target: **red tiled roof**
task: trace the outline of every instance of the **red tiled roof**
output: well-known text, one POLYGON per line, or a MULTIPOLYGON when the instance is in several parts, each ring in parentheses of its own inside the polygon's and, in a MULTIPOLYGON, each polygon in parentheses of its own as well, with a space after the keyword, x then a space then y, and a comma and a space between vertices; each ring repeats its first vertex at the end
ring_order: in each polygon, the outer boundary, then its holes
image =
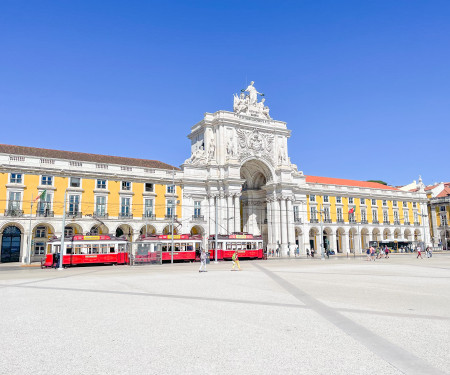
POLYGON ((180 169, 159 161, 153 160, 140 159, 115 156, 104 155, 57 150, 20 146, 0 144, 0 153, 27 156, 33 156, 46 158, 63 159, 81 161, 92 162, 106 164, 114 164, 132 166, 156 169, 174 169, 178 170, 180 169))
POLYGON ((326 177, 312 176, 306 175, 306 182, 311 183, 315 183, 331 185, 335 185, 352 186, 359 187, 376 189, 393 190, 400 190, 392 186, 388 186, 378 183, 363 181, 343 179, 326 177))
POLYGON ((424 191, 425 190, 426 191, 431 190, 439 185, 440 184, 435 184, 437 185, 433 185, 425 187, 424 191))
POLYGON ((442 192, 437 195, 436 198, 438 198, 450 196, 450 187, 446 185, 442 192))

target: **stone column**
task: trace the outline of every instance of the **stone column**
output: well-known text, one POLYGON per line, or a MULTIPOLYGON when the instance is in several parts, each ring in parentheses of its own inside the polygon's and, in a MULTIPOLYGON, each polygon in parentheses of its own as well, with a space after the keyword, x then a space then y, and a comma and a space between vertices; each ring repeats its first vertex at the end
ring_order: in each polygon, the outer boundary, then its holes
POLYGON ((273 236, 272 234, 274 248, 275 250, 279 242, 281 246, 280 231, 280 215, 279 202, 275 199, 273 199, 271 203, 272 207, 272 220, 273 236))
POLYGON ((267 249, 270 250, 274 248, 273 241, 273 236, 272 217, 272 203, 271 199, 267 199, 267 226, 268 240, 267 249))
POLYGON ((236 232, 240 232, 240 198, 239 200, 240 194, 235 194, 234 197, 234 231, 236 232))
POLYGON ((213 195, 209 195, 208 199, 209 201, 209 221, 208 219, 209 227, 209 234, 215 234, 215 200, 213 195))
POLYGON ((286 204, 286 200, 283 196, 280 200, 280 211, 281 221, 280 219, 281 225, 281 234, 282 252, 283 256, 286 256, 287 254, 288 237, 287 236, 287 225, 286 204))
POLYGON ((227 197, 227 210, 228 208, 227 215, 227 226, 228 234, 230 234, 234 231, 233 224, 233 217, 234 213, 233 204, 233 198, 232 194, 228 194, 227 197))
POLYGON ((290 196, 287 200, 287 226, 288 234, 287 232, 288 239, 288 243, 290 243, 291 249, 290 247, 291 255, 291 256, 294 255, 294 251, 296 247, 295 244, 295 230, 294 215, 292 202, 292 198, 290 196))
POLYGON ((226 224, 227 218, 227 205, 226 198, 224 194, 220 194, 220 202, 219 209, 220 207, 219 224, 219 233, 224 234, 226 234, 227 222, 226 224))

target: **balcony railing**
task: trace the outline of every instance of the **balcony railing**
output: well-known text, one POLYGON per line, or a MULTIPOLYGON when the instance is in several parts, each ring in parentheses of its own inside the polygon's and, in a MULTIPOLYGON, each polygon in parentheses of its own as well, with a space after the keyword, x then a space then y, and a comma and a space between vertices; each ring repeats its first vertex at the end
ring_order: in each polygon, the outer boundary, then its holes
POLYGON ((339 218, 335 221, 338 223, 344 223, 344 220, 341 218, 339 218))
POLYGON ((404 225, 411 225, 409 221, 404 221, 404 225))
POLYGON ((368 224, 368 221, 366 220, 361 220, 361 224, 368 224))
POLYGON ((420 226, 420 222, 414 222, 414 226, 420 226))
POLYGON ((324 218, 324 223, 332 223, 332 220, 328 218, 326 218, 325 220, 324 218))
POLYGON ((379 221, 378 220, 374 220, 373 219, 372 224, 379 224, 379 221))
POLYGON ((302 222, 302 218, 300 217, 294 217, 294 222, 298 224, 301 224, 302 222))
POLYGON ((383 224, 385 225, 389 225, 392 223, 389 221, 384 221, 383 224))
POLYGON ((395 220, 394 223, 394 225, 400 225, 400 221, 399 220, 395 220))
POLYGON ((166 213, 165 218, 167 220, 172 219, 173 216, 174 220, 177 220, 178 216, 176 215, 167 215, 166 213))
POLYGON ((109 215, 108 213, 94 212, 92 216, 96 218, 101 218, 108 219, 109 215))
POLYGON ((318 219, 315 219, 311 218, 310 221, 310 223, 318 223, 318 219))
POLYGON ((349 219, 349 223, 354 224, 356 224, 357 223, 355 219, 349 219))
POLYGON ((54 217, 54 211, 48 210, 37 210, 36 212, 36 216, 39 217, 54 217))
POLYGON ((150 213, 144 213, 143 216, 144 219, 152 220, 156 220, 156 215, 152 213, 148 212, 150 213))
POLYGON ((23 216, 24 212, 23 210, 17 209, 11 208, 13 209, 6 209, 4 212, 4 216, 21 217, 23 216))
POLYGON ((132 218, 133 218, 133 214, 132 213, 128 213, 122 212, 123 213, 119 213, 119 219, 132 218))
POLYGON ((70 218, 81 218, 82 216, 82 212, 68 211, 70 212, 67 212, 66 216, 70 218))
POLYGON ((192 215, 192 220, 195 221, 204 221, 204 215, 192 215))

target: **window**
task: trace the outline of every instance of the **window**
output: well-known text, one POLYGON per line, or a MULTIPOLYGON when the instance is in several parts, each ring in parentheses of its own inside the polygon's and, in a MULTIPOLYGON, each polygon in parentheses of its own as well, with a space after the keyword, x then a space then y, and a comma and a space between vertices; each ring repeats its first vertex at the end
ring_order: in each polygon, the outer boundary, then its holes
POLYGON ((77 188, 81 187, 81 179, 77 177, 70 177, 70 187, 77 188))
POLYGON ((46 227, 44 226, 40 226, 36 228, 35 237, 38 238, 45 238, 46 236, 46 227))
POLYGON ((52 186, 53 182, 53 176, 43 176, 45 175, 41 176, 41 185, 48 186, 52 186))
POLYGON ((342 208, 337 208, 337 220, 342 222, 343 220, 342 208))
POLYGON ((444 215, 441 215, 441 224, 442 226, 446 226, 448 225, 447 221, 447 217, 445 213, 444 215))
POLYGON ((8 206, 9 210, 13 211, 16 210, 20 210, 21 197, 21 193, 19 192, 10 192, 9 195, 9 202, 8 206))
POLYGON ((363 222, 367 222, 367 218, 366 209, 361 209, 361 221, 363 222))
POLYGON ((342 203, 342 198, 338 196, 337 198, 336 196, 336 203, 342 203))
POLYGON ((351 204, 355 203, 354 202, 354 201, 353 197, 349 197, 348 199, 348 203, 351 204))
POLYGON ((145 192, 153 192, 154 190, 154 184, 152 183, 145 183, 145 192))
POLYGON ((122 187, 121 185, 122 190, 126 191, 130 191, 131 189, 131 182, 127 181, 122 181, 122 187))
POLYGON ((48 214, 51 209, 52 194, 51 194, 47 192, 46 193, 41 195, 37 208, 38 209, 38 213, 43 214, 48 214))
POLYGON ((365 198, 360 198, 360 203, 361 205, 365 205, 365 200, 366 202, 365 198))
POLYGON ((106 196, 96 196, 95 207, 95 215, 98 216, 103 217, 105 216, 107 211, 106 206, 106 196))
POLYGON ((370 204, 374 205, 378 204, 376 203, 376 199, 372 199, 372 203, 370 204))
POLYGON ((99 189, 106 189, 106 180, 97 179, 96 188, 99 189))
POLYGON ((415 223, 419 223, 418 214, 417 212, 414 212, 413 216, 414 214, 414 221, 415 223))
POLYGON ((144 213, 145 217, 152 217, 153 215, 153 199, 145 199, 144 202, 144 213))
POLYGON ((72 227, 68 226, 66 226, 64 232, 65 237, 70 237, 74 235, 74 231, 72 227))
POLYGON ((444 206, 440 206, 440 210, 441 212, 445 212, 446 211, 446 207, 444 206))
POLYGON ((201 201, 194 201, 194 217, 198 217, 197 218, 201 216, 201 201))
POLYGON ((417 203, 415 202, 413 202, 413 207, 416 208, 417 207, 417 203))
POLYGON ((325 195, 323 197, 323 201, 326 203, 330 202, 329 201, 329 196, 325 195))
POLYGON ((407 203, 405 200, 403 203, 403 207, 407 207, 407 203))
POLYGON ((167 200, 166 203, 166 213, 168 217, 171 217, 174 211, 174 200, 167 200))
POLYGON ((10 178, 10 183, 22 184, 22 174, 18 173, 11 173, 10 178))
POLYGON ((382 203, 383 206, 387 206, 387 201, 385 200, 383 200, 382 203))
POLYGON ((394 200, 393 203, 393 207, 397 207, 397 201, 394 200))
POLYGON ((388 222, 388 211, 383 211, 383 222, 386 223, 388 222))
POLYGON ((79 195, 69 195, 69 213, 70 215, 74 215, 79 213, 79 209, 80 197, 79 195))
POLYGON ((293 206, 294 214, 294 220, 297 221, 300 219, 299 212, 299 206, 293 206))
POLYGON ((312 222, 314 219, 314 221, 317 220, 317 214, 316 207, 311 207, 310 210, 310 214, 312 222))
POLYGON ((167 185, 167 193, 171 194, 175 194, 175 185, 167 185))
POLYGON ((323 211, 324 211, 324 219, 325 221, 329 221, 330 220, 330 216, 329 207, 325 207, 323 211))
POLYGON ((399 218, 398 211, 394 211, 394 219, 395 223, 398 223, 399 222, 399 218))
POLYGON ((377 222, 378 220, 377 213, 377 209, 373 209, 372 212, 372 220, 373 222, 377 222))
POLYGON ((404 217, 404 221, 408 223, 409 221, 409 212, 408 210, 404 210, 403 213, 404 217))
POLYGON ((39 242, 35 244, 34 249, 34 254, 37 255, 44 255, 45 253, 45 243, 41 242, 39 242))
POLYGON ((310 195, 310 202, 315 202, 316 200, 315 195, 310 195))
POLYGON ((121 207, 120 212, 121 216, 127 217, 130 216, 131 210, 131 199, 128 197, 122 197, 121 200, 121 207))

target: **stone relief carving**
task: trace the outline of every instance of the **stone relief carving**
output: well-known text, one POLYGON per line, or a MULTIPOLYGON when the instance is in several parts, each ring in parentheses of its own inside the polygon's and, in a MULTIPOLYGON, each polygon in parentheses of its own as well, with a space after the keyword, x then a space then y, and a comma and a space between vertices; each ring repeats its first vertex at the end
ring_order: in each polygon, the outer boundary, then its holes
POLYGON ((226 149, 227 155, 227 159, 231 159, 235 157, 235 152, 236 154, 235 148, 235 144, 233 134, 231 134, 230 137, 227 142, 226 149))
POLYGON ((191 157, 184 162, 187 164, 198 165, 207 163, 206 162, 206 155, 203 146, 199 146, 193 153, 192 151, 191 157))
POLYGON ((256 128, 252 131, 240 129, 236 129, 238 137, 239 150, 238 153, 240 161, 250 156, 256 156, 264 159, 269 162, 273 166, 273 158, 272 153, 274 137, 272 134, 262 133, 256 128))
POLYGON ((286 151, 284 144, 281 144, 278 153, 278 163, 281 164, 285 164, 287 160, 286 151))
POLYGON ((270 109, 265 104, 265 97, 259 103, 257 100, 257 95, 264 96, 264 94, 257 91, 254 86, 254 82, 253 80, 246 89, 242 89, 240 95, 235 94, 234 97, 233 109, 236 114, 244 114, 250 116, 262 118, 270 120, 271 118, 269 114, 270 109), (245 95, 245 92, 248 92, 248 95, 245 95))
POLYGON ((210 161, 214 160, 215 156, 215 152, 216 148, 214 138, 211 138, 209 145, 208 152, 208 160, 210 161))

